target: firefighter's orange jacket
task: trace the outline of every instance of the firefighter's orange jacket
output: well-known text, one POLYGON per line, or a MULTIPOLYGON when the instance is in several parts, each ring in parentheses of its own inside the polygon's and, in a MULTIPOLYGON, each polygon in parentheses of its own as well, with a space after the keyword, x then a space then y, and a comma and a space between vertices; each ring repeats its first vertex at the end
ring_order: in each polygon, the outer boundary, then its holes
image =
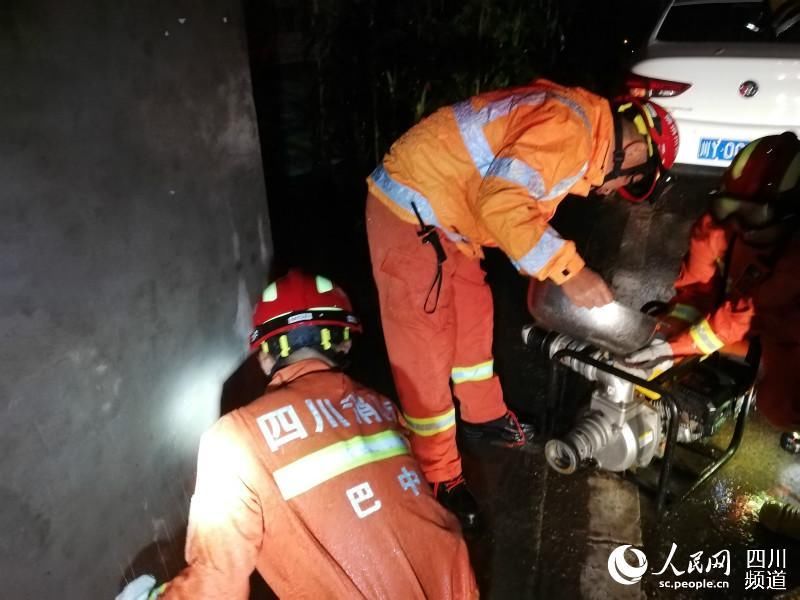
POLYGON ((472 598, 478 596, 466 549, 456 519, 435 501, 408 449, 390 402, 319 361, 305 360, 279 370, 265 396, 223 417, 201 440, 196 488, 191 505, 186 553, 188 567, 166 586, 162 599, 247 599, 249 574, 256 568, 280 598, 472 598))
POLYGON ((800 240, 795 238, 774 257, 771 250, 759 249, 738 241, 731 246, 733 235, 730 230, 718 224, 707 213, 692 228, 690 248, 682 264, 679 276, 675 283, 676 291, 671 314, 693 323, 692 327, 670 342, 676 355, 707 354, 757 334, 763 342, 800 347, 800 240), (722 281, 725 264, 729 264, 726 280, 722 281))
POLYGON ((567 88, 539 79, 528 86, 485 93, 439 110, 419 123, 398 140, 368 180, 369 190, 403 220, 417 225, 412 202, 426 224, 437 226, 469 256, 480 256, 480 246, 500 247, 523 274, 560 283, 575 275, 584 265, 572 242, 564 239, 548 223, 567 193, 585 196, 603 181, 607 154, 613 141, 613 123, 608 101, 579 88, 567 88))

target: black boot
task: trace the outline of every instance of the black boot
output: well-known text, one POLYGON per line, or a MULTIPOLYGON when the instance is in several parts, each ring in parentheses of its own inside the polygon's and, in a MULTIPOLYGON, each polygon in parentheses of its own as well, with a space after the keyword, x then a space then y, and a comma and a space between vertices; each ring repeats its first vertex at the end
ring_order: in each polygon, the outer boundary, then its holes
POLYGON ((479 509, 476 501, 466 484, 463 474, 447 481, 433 483, 433 492, 436 499, 446 508, 457 516, 464 530, 472 530, 477 528, 479 524, 479 509))
POLYGON ((464 439, 471 441, 482 441, 514 448, 522 447, 531 442, 534 436, 534 427, 527 423, 520 423, 515 414, 509 410, 504 416, 494 420, 482 423, 475 423, 461 422, 461 428, 464 439))

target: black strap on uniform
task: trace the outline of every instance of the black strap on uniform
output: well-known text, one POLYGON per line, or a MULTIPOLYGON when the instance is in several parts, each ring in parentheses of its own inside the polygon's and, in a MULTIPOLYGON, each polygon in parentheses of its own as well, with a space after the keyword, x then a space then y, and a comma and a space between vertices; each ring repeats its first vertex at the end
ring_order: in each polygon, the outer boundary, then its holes
POLYGON ((434 313, 438 305, 443 279, 443 273, 442 264, 446 261, 447 257, 435 227, 424 222, 417 208, 416 204, 412 201, 411 205, 415 215, 419 221, 420 229, 417 233, 423 244, 430 244, 433 248, 435 252, 437 261, 436 272, 434 279, 427 293, 423 307, 425 313, 430 314, 434 313), (429 304, 435 287, 435 296, 432 308, 429 308, 429 304))
POLYGON ((760 256, 759 264, 749 264, 736 280, 728 283, 735 243, 745 243, 740 241, 735 233, 731 238, 724 259, 724 266, 721 273, 722 289, 718 298, 717 306, 728 300, 735 301, 750 295, 754 288, 772 275, 776 264, 782 255, 786 247, 791 240, 791 236, 781 239, 770 249, 760 256))

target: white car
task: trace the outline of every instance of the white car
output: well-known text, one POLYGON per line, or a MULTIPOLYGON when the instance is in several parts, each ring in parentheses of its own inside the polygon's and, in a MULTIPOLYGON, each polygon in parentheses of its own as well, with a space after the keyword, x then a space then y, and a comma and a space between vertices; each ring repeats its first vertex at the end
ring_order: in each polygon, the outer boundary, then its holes
POLYGON ((668 5, 649 39, 643 60, 635 64, 626 82, 629 93, 635 96, 652 98, 671 112, 679 126, 680 146, 677 163, 724 167, 747 142, 765 135, 791 130, 800 133, 800 2, 748 0, 675 0, 668 5))

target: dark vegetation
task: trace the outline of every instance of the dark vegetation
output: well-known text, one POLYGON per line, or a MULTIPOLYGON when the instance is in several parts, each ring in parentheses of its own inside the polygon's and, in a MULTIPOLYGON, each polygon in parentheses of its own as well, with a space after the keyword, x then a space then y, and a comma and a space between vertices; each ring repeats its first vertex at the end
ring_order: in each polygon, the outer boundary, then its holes
POLYGON ((600 3, 571 0, 411 0, 392 2, 371 0, 245 0, 253 80, 276 254, 275 275, 291 265, 330 275, 349 290, 368 327, 360 348, 368 357, 367 373, 356 371, 368 383, 390 390, 379 329, 363 224, 364 180, 392 142, 415 122, 440 107, 488 89, 523 84, 541 75, 562 83, 581 85, 600 93, 611 93, 618 87, 626 62, 648 33, 662 3, 657 0, 608 0, 600 3))

